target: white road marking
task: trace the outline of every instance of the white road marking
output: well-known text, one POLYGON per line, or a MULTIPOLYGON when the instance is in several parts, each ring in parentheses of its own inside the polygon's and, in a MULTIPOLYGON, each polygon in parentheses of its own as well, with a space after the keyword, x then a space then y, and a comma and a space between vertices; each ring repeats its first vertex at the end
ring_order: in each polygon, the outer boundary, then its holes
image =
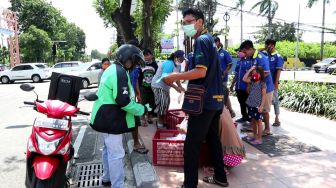
POLYGON ((74 149, 75 153, 74 156, 76 158, 78 155, 78 151, 83 139, 87 126, 81 126, 80 130, 74 144, 74 149))

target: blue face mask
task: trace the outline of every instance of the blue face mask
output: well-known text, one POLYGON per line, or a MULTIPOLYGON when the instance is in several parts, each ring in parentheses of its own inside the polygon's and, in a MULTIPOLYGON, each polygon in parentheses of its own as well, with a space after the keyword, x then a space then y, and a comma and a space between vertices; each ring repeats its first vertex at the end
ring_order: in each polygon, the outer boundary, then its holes
POLYGON ((188 24, 190 25, 185 25, 183 26, 183 30, 186 34, 188 37, 194 37, 196 35, 197 31, 195 28, 194 24, 188 24))

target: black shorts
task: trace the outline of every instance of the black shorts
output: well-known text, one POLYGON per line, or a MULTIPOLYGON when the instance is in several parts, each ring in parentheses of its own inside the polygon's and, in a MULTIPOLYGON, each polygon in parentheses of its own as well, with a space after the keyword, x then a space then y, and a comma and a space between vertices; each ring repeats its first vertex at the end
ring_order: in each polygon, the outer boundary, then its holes
POLYGON ((149 105, 151 109, 152 112, 155 107, 155 103, 154 94, 151 88, 141 87, 140 86, 140 90, 142 102, 140 102, 144 105, 149 104, 149 105))

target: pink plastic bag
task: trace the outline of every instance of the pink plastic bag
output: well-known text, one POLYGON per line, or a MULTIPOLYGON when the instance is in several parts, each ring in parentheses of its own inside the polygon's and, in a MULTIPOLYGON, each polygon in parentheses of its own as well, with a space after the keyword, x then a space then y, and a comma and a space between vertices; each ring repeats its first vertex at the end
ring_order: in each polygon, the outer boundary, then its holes
POLYGON ((226 165, 232 167, 234 167, 239 165, 243 159, 243 157, 239 155, 235 155, 225 154, 223 158, 225 166, 226 165))

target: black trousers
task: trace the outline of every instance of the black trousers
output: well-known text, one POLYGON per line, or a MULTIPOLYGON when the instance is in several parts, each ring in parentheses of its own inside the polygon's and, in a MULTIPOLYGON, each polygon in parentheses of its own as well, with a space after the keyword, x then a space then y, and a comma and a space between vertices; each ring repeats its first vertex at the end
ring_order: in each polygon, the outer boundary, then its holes
POLYGON ((248 114, 247 111, 247 106, 246 101, 248 97, 248 94, 246 90, 236 90, 237 97, 240 105, 241 115, 242 113, 242 118, 247 121, 248 120, 249 120, 248 114))
POLYGON ((219 136, 219 122, 221 111, 215 111, 203 110, 203 113, 199 115, 189 115, 188 124, 188 129, 184 146, 184 186, 187 188, 196 188, 198 184, 198 164, 200 156, 200 152, 201 146, 205 139, 208 144, 215 173, 215 179, 221 182, 227 182, 227 178, 224 169, 222 147, 219 136))

